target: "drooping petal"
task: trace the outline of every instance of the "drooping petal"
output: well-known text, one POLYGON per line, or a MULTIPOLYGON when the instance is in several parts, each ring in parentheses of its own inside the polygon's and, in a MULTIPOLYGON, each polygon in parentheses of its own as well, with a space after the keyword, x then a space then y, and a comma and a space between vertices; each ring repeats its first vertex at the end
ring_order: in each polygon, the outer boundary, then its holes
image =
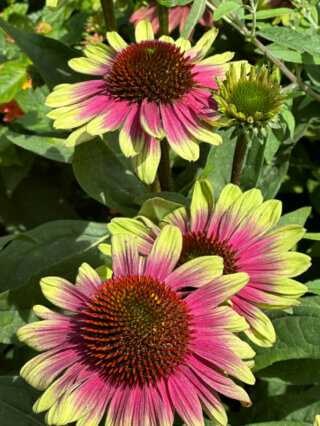
POLYGON ((160 110, 164 128, 166 132, 167 139, 169 143, 171 148, 181 157, 187 160, 192 161, 196 161, 199 157, 199 147, 192 137, 187 134, 183 127, 181 123, 176 117, 174 111, 170 105, 164 105, 160 104, 160 110))
POLYGON ((138 252, 134 239, 122 234, 117 234, 112 237, 112 261, 114 276, 116 277, 126 275, 137 274, 139 261, 138 252))
POLYGON ((204 231, 206 227, 213 208, 213 191, 211 185, 205 180, 197 181, 194 187, 190 209, 191 216, 190 223, 190 227, 191 231, 196 233, 204 231))
POLYGON ((183 235, 187 233, 188 231, 188 221, 187 212, 185 208, 186 207, 181 207, 166 215, 162 222, 166 224, 170 224, 171 225, 176 226, 179 228, 183 235))
POLYGON ((144 135, 144 142, 141 151, 136 155, 132 159, 133 167, 140 180, 147 184, 151 184, 154 182, 157 172, 160 160, 161 154, 160 142, 154 139, 148 135, 144 135))
POLYGON ((140 124, 140 111, 141 107, 137 104, 134 104, 131 110, 128 114, 120 131, 119 136, 119 142, 121 150, 126 157, 130 157, 135 156, 141 151, 144 144, 145 139, 145 135, 143 130, 140 124))
POLYGON ((148 134, 154 138, 159 140, 164 138, 166 133, 165 132, 162 124, 160 118, 160 113, 159 106, 155 102, 144 99, 141 105, 141 113, 140 118, 141 124, 143 128, 148 134))
POLYGON ((87 130, 89 134, 94 135, 98 135, 110 131, 116 130, 124 121, 128 114, 131 110, 132 106, 129 102, 123 101, 113 101, 105 107, 101 114, 91 121, 87 126, 87 130))
POLYGON ((101 63, 94 59, 82 57, 80 58, 74 58, 70 60, 69 60, 68 64, 70 68, 77 72, 85 74, 94 75, 106 75, 109 70, 109 65, 101 63))

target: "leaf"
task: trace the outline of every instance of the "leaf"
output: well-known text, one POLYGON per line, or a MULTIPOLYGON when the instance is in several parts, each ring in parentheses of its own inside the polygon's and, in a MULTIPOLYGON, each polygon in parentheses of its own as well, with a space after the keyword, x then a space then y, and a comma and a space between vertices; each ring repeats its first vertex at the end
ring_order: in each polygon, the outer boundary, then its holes
POLYGON ((23 64, 16 62, 5 62, 0 69, 0 104, 8 102, 12 100, 21 88, 23 84, 26 79, 26 68, 23 64))
POLYGON ((320 57, 315 57, 306 52, 300 53, 296 51, 281 45, 277 43, 272 43, 268 45, 268 49, 273 55, 282 60, 295 63, 312 64, 320 64, 320 57))
POLYGON ((206 5, 206 0, 194 0, 191 8, 181 33, 181 37, 187 39, 188 39, 194 28, 197 23, 203 15, 206 5))
POLYGON ((286 424, 289 426, 295 425, 297 421, 299 425, 312 425, 316 415, 320 413, 320 385, 317 385, 305 390, 300 390, 300 392, 289 391, 285 394, 262 398, 254 402, 253 406, 248 412, 248 420, 263 421, 264 423, 253 423, 257 426, 266 425, 283 426, 286 424), (269 419, 270 423, 265 423, 269 419), (283 420, 278 422, 273 420, 283 420))
POLYGON ((260 379, 268 380, 272 379, 280 381, 284 383, 298 385, 311 385, 320 382, 320 378, 319 359, 313 359, 303 358, 305 359, 295 360, 296 359, 291 360, 278 362, 254 374, 260 379))
POLYGON ((307 52, 314 56, 320 56, 320 36, 316 35, 305 34, 287 27, 275 27, 269 28, 262 28, 257 34, 266 39, 271 41, 276 42, 281 45, 287 46, 301 53, 303 52, 307 52))
POLYGON ((106 224, 83 221, 62 220, 47 223, 23 234, 29 239, 24 240, 20 238, 13 241, 4 249, 0 253, 1 282, 0 307, 0 342, 5 343, 15 342, 14 334, 19 327, 33 318, 31 307, 37 303, 48 303, 43 297, 40 290, 39 281, 43 276, 52 275, 62 276, 67 279, 73 280, 80 265, 85 261, 95 267, 102 265, 105 261, 104 257, 97 248, 100 243, 107 242, 109 236, 106 224))
POLYGON ((137 197, 145 194, 146 190, 144 186, 134 174, 127 169, 126 164, 123 164, 119 158, 110 150, 106 143, 99 138, 93 140, 76 146, 73 161, 73 167, 74 173, 80 185, 91 197, 123 214, 130 216, 134 216, 138 210, 133 206, 133 200, 137 197))
POLYGON ((221 3, 214 12, 214 21, 218 21, 220 19, 224 16, 232 12, 233 12, 241 7, 241 5, 232 1, 226 1, 222 3, 221 3))
POLYGON ((250 147, 248 150, 241 176, 240 185, 241 189, 245 191, 252 188, 257 186, 259 178, 261 174, 263 166, 265 147, 264 145, 266 142, 261 143, 257 137, 253 136, 250 147))
POLYGON ((212 185, 215 193, 215 197, 218 197, 221 191, 226 184, 230 182, 232 163, 236 140, 236 138, 231 136, 233 129, 230 129, 222 131, 217 131, 222 137, 224 142, 219 146, 212 146, 210 150, 209 154, 207 158, 207 162, 205 167, 198 177, 200 179, 208 179, 212 185))
MULTIPOLYGON (((283 7, 285 8, 278 8, 269 10, 265 10, 257 11, 256 14, 256 19, 258 20, 262 20, 272 18, 279 16, 283 16, 282 15, 295 13, 294 9, 287 8, 283 7)), ((253 14, 249 14, 244 16, 244 19, 248 20, 252 20, 253 18, 253 14)))
POLYGON ((281 226, 293 224, 297 224, 303 226, 310 215, 311 211, 311 207, 307 206, 309 207, 303 207, 291 212, 284 215, 280 218, 277 224, 277 226, 281 226))
POLYGON ((192 2, 192 0, 158 0, 158 3, 169 8, 175 7, 178 6, 184 6, 192 2))
POLYGON ((263 348, 255 346, 254 348, 256 352, 254 371, 256 372, 273 364, 276 362, 294 359, 302 359, 306 358, 315 359, 320 359, 320 305, 311 306, 307 304, 312 297, 302 299, 301 305, 293 308, 293 314, 289 314, 285 312, 271 312, 269 315, 275 329, 277 338, 273 348, 263 348))
POLYGON ((186 197, 181 194, 173 192, 167 192, 163 192, 151 193, 138 197, 134 199, 134 202, 140 205, 141 205, 147 201, 147 200, 152 199, 157 197, 170 202, 178 203, 179 205, 189 207, 190 203, 190 199, 186 197))
POLYGON ((269 422, 253 423, 247 424, 247 426, 306 426, 306 423, 297 422, 293 421, 278 421, 274 422, 273 421, 269 422))
POLYGON ((83 80, 81 75, 71 70, 66 62, 73 57, 81 56, 80 52, 72 49, 57 40, 34 33, 25 32, 14 27, 0 18, 0 25, 15 41, 20 48, 31 60, 37 68, 43 79, 51 90, 56 85, 63 83, 74 83, 83 80))
POLYGON ((12 376, 0 377, 0 405, 1 421, 4 426, 45 426, 44 415, 42 414, 35 414, 32 410, 32 406, 41 393, 34 389, 22 379, 20 377, 12 376))
MULTIPOLYGON (((32 238, 32 240, 13 240, 0 254, 0 262, 1 278, 0 287, 1 291, 16 289, 26 284, 35 273, 39 273, 44 269, 55 266, 61 262, 70 261, 78 262, 78 258, 96 247, 108 237, 107 224, 83 221, 62 220, 51 222, 41 225, 24 234, 32 238)), ((75 264, 73 269, 79 265, 75 264)))
POLYGON ((306 233, 303 238, 306 239, 316 241, 320 241, 320 233, 306 233))
POLYGON ((309 281, 304 284, 308 287, 308 291, 318 295, 320 295, 320 279, 314 279, 316 280, 309 281))
POLYGON ((65 163, 71 163, 72 161, 73 149, 67 148, 63 146, 64 140, 65 139, 49 137, 33 135, 26 135, 20 134, 7 130, 5 135, 11 142, 20 147, 39 155, 52 160, 65 163))
POLYGON ((282 116, 286 123, 287 123, 290 134, 290 136, 292 140, 294 139, 295 125, 295 120, 294 116, 291 111, 287 108, 282 108, 281 113, 282 116))
POLYGON ((157 224, 168 214, 182 206, 180 204, 173 202, 157 197, 148 200, 144 203, 138 213, 138 215, 146 216, 147 217, 157 224))

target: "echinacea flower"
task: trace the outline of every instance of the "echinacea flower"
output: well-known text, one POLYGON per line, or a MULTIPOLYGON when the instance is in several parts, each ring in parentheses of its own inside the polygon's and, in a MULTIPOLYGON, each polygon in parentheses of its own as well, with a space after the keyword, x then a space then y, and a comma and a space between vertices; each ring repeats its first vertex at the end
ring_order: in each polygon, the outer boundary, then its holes
POLYGON ((142 21, 136 26, 136 44, 129 45, 115 32, 107 32, 107 39, 111 47, 98 43, 87 45, 84 51, 86 57, 76 58, 69 61, 70 67, 77 72, 94 75, 99 78, 73 84, 63 84, 56 87, 46 100, 46 105, 56 108, 47 115, 55 120, 54 127, 64 129, 77 128, 66 141, 66 146, 72 146, 84 142, 96 135, 115 130, 120 127, 119 141, 121 149, 125 156, 133 158, 133 166, 140 179, 149 184, 154 181, 160 159, 160 140, 166 137, 172 149, 181 157, 193 162, 199 158, 198 140, 216 145, 221 143, 221 137, 211 131, 218 115, 212 93, 217 87, 215 76, 224 79, 227 61, 233 57, 233 53, 229 52, 202 59, 210 48, 217 34, 217 29, 208 30, 192 48, 189 41, 181 38, 176 41, 166 35, 155 41, 150 22, 142 21))
POLYGON ((72 311, 72 315, 58 314, 42 306, 33 308, 42 321, 29 324, 18 329, 18 338, 37 350, 44 352, 28 362, 21 370, 21 374, 32 386, 45 391, 34 405, 35 412, 47 411, 46 420, 49 425, 62 425, 76 421, 78 426, 97 426, 106 413, 105 425, 116 426, 172 426, 175 410, 188 425, 204 425, 202 409, 219 425, 226 425, 227 418, 218 393, 250 405, 249 397, 243 389, 232 381, 230 375, 251 385, 255 380, 245 361, 254 354, 249 346, 232 333, 247 327, 244 320, 227 305, 219 306, 246 284, 248 277, 244 272, 222 277, 223 260, 215 255, 195 259, 175 269, 182 247, 182 235, 178 228, 168 225, 159 234, 148 257, 139 257, 134 240, 120 234, 112 238, 112 257, 113 275, 104 283, 97 273, 86 264, 81 265, 75 285, 59 277, 48 277, 41 280, 41 287, 44 294, 52 303, 65 310, 72 311), (179 290, 187 284, 199 288, 185 298, 179 290))
POLYGON ((258 72, 252 66, 248 77, 247 74, 248 70, 246 65, 241 65, 241 73, 239 77, 231 63, 230 69, 226 74, 226 79, 224 82, 217 80, 219 91, 215 98, 219 105, 219 110, 223 115, 225 120, 229 120, 229 124, 236 126, 242 127, 247 130, 252 129, 254 130, 264 128, 277 118, 277 115, 286 97, 285 95, 281 95, 281 87, 277 79, 275 74, 269 75, 265 65, 258 72))
MULTIPOLYGON (((245 271, 250 277, 248 284, 231 298, 233 309, 245 318, 250 327, 245 333, 255 343, 261 346, 271 346, 276 338, 272 323, 261 309, 282 309, 298 304, 298 298, 307 291, 306 286, 292 279, 306 270, 310 265, 310 256, 297 252, 288 252, 303 236, 305 229, 297 224, 275 227, 281 215, 282 205, 278 200, 264 201, 260 190, 254 189, 242 193, 239 187, 229 183, 222 191, 215 205, 212 187, 208 181, 203 180, 195 183, 190 212, 183 207, 177 209, 164 218, 163 223, 177 225, 183 234, 183 247, 178 264, 183 264, 191 259, 206 255, 218 255, 224 259, 224 275, 245 271)), ((109 229, 112 234, 123 233, 135 235, 140 253, 148 254, 155 239, 161 229, 147 218, 139 217, 135 219, 116 218, 112 220, 109 229)))
MULTIPOLYGON (((150 21, 154 34, 158 33, 159 29, 159 22, 158 9, 157 2, 152 2, 149 4, 140 6, 131 16, 130 21, 136 26, 140 21, 145 20, 150 21)), ((168 11, 168 15, 169 33, 173 32, 179 26, 179 33, 181 33, 191 8, 191 3, 184 6, 169 7, 168 11)), ((213 15, 211 10, 206 6, 203 16, 199 19, 199 24, 205 27, 211 27, 213 24, 213 15)))

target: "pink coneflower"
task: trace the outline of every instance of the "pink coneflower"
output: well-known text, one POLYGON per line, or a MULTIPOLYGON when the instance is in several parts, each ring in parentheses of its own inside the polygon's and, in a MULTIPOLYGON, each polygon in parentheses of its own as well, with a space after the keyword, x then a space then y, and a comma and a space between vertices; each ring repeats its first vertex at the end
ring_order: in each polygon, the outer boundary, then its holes
POLYGON ((10 122, 18 118, 19 118, 25 114, 18 104, 15 100, 6 103, 0 104, 0 113, 5 113, 5 114, 2 120, 5 122, 10 122))
POLYGON ((177 227, 167 226, 159 234, 148 257, 139 257, 134 240, 120 234, 112 238, 112 255, 113 275, 104 283, 97 273, 86 264, 81 266, 75 285, 59 277, 48 277, 41 280, 42 291, 49 300, 62 309, 72 311, 72 315, 58 314, 42 306, 35 306, 36 315, 45 320, 24 326, 18 332, 18 337, 37 350, 45 352, 28 362, 21 370, 21 374, 32 386, 45 391, 33 407, 36 412, 49 410, 45 419, 49 425, 61 425, 77 421, 77 426, 98 425, 106 412, 106 425, 119 426, 173 425, 175 410, 188 425, 200 425, 204 423, 202 408, 217 425, 226 425, 227 418, 218 393, 250 405, 249 397, 243 389, 232 381, 230 375, 251 385, 255 379, 244 360, 254 354, 251 348, 232 333, 246 328, 245 321, 227 305, 219 306, 246 284, 248 277, 244 272, 222 277, 223 263, 220 257, 210 256, 195 259, 174 270, 181 253, 182 235, 177 227), (187 284, 199 288, 185 298, 179 290, 187 284))
MULTIPOLYGON (((153 2, 147 5, 139 7, 131 16, 130 21, 136 26, 140 21, 145 20, 149 21, 151 23, 154 34, 158 33, 159 27, 158 7, 156 2, 153 2)), ((191 8, 192 3, 182 6, 178 6, 169 8, 169 34, 173 31, 179 26, 179 32, 181 33, 191 8)), ((205 27, 211 27, 213 24, 213 15, 211 10, 207 6, 202 17, 200 19, 198 23, 205 27)))
MULTIPOLYGON (((224 259, 224 274, 226 275, 241 271, 247 273, 250 277, 249 283, 231 298, 233 309, 245 318, 251 328, 245 332, 253 342, 262 346, 271 346, 276 338, 272 323, 260 309, 282 309, 298 304, 297 299, 308 290, 305 286, 291 279, 305 271, 311 265, 309 256, 296 252, 288 252, 302 237, 305 231, 300 225, 293 225, 275 227, 281 215, 281 202, 277 200, 270 200, 263 202, 262 192, 256 188, 243 193, 236 185, 228 184, 222 191, 215 206, 212 188, 208 181, 198 181, 195 186, 189 213, 183 206, 164 218, 163 223, 177 225, 183 234, 183 247, 178 264, 183 264, 191 259, 206 255, 218 255, 224 259)), ((161 229, 146 218, 140 217, 136 219, 114 218, 109 226, 111 233, 126 233, 136 236, 140 253, 149 254, 154 239, 161 229)))
POLYGON ((70 67, 78 72, 98 76, 98 79, 72 84, 59 85, 47 98, 46 105, 56 108, 47 115, 55 120, 54 127, 63 129, 77 128, 66 141, 66 146, 72 146, 86 141, 94 136, 120 128, 119 141, 121 149, 125 156, 133 158, 133 164, 140 179, 149 184, 154 181, 160 159, 160 140, 166 137, 172 149, 181 157, 193 162, 199 158, 199 140, 215 145, 220 144, 222 140, 220 136, 212 132, 212 127, 219 116, 211 93, 218 88, 214 77, 224 78, 227 61, 233 57, 233 53, 229 52, 203 59, 217 35, 217 29, 208 30, 193 48, 189 41, 181 38, 176 41, 166 35, 155 41, 150 22, 142 21, 136 26, 136 44, 129 45, 115 32, 108 33, 107 37, 111 47, 98 43, 87 45, 84 51, 86 58, 76 58, 69 61, 70 67))

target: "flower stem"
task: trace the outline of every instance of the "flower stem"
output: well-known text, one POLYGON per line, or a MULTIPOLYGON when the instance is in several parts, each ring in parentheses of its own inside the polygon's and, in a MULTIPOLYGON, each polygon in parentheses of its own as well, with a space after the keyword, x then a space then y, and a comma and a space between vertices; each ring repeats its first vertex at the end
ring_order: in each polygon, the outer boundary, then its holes
POLYGON ((158 169, 158 176, 162 192, 163 191, 174 191, 172 175, 170 164, 169 155, 169 148, 168 143, 166 139, 165 139, 161 141, 161 157, 158 169))
POLYGON ((158 7, 159 25, 160 25, 159 32, 159 36, 166 35, 170 34, 169 33, 169 25, 168 8, 158 3, 158 7))
POLYGON ((114 8, 114 4, 113 0, 100 0, 106 26, 107 31, 117 31, 117 22, 115 16, 114 8))
POLYGON ((239 186, 243 167, 244 160, 247 149, 247 144, 246 137, 244 132, 242 132, 238 137, 236 144, 233 161, 231 179, 231 183, 235 184, 235 185, 239 186))

